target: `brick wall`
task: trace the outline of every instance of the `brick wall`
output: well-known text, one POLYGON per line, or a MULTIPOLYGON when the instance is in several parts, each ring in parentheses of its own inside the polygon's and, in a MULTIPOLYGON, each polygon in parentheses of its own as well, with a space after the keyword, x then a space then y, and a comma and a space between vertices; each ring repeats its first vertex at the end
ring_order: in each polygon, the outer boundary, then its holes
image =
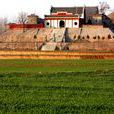
POLYGON ((12 30, 13 29, 21 29, 25 28, 29 29, 36 28, 44 28, 44 25, 42 24, 23 24, 25 25, 21 24, 8 24, 7 27, 12 30))

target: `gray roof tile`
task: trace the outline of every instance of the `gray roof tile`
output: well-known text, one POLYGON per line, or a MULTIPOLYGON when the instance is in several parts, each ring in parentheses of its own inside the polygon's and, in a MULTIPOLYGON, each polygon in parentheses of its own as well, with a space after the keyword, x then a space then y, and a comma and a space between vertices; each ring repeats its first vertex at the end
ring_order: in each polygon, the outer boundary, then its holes
POLYGON ((82 14, 83 12, 83 7, 52 7, 51 9, 51 13, 56 13, 60 11, 60 12, 64 12, 73 13, 73 15, 78 14, 82 14))

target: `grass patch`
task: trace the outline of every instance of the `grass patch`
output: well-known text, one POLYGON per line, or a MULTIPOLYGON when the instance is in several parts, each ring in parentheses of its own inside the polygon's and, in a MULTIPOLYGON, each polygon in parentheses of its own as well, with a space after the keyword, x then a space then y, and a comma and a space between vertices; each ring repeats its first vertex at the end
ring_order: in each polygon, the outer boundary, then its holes
POLYGON ((114 60, 0 60, 0 72, 17 72, 34 73, 39 73, 37 72, 45 73, 50 72, 48 73, 57 72, 87 72, 99 70, 99 71, 110 70, 114 70, 114 60))
POLYGON ((113 114, 114 112, 114 61, 112 60, 89 60, 85 61, 81 60, 67 60, 69 61, 64 60, 60 61, 56 60, 20 60, 7 60, 1 61, 0 59, 0 113, 36 113, 59 114, 64 114, 70 113, 75 114, 73 113, 80 114, 100 114, 109 113, 113 114))

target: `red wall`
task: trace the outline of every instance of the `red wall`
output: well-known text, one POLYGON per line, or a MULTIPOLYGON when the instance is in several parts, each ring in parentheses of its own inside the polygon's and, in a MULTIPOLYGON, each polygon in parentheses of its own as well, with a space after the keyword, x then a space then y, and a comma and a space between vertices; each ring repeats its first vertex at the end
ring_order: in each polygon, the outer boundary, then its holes
POLYGON ((24 24, 26 25, 20 24, 9 24, 7 25, 9 29, 15 29, 28 28, 28 29, 35 28, 44 28, 44 24, 24 24))

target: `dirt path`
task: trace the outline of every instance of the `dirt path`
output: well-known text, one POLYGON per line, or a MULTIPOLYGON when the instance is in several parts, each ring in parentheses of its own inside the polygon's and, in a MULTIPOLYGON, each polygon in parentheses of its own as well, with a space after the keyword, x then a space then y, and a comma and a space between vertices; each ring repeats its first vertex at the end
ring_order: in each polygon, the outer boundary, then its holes
POLYGON ((33 51, 0 51, 0 59, 114 59, 114 52, 58 52, 60 51, 56 52, 49 52, 33 51))

